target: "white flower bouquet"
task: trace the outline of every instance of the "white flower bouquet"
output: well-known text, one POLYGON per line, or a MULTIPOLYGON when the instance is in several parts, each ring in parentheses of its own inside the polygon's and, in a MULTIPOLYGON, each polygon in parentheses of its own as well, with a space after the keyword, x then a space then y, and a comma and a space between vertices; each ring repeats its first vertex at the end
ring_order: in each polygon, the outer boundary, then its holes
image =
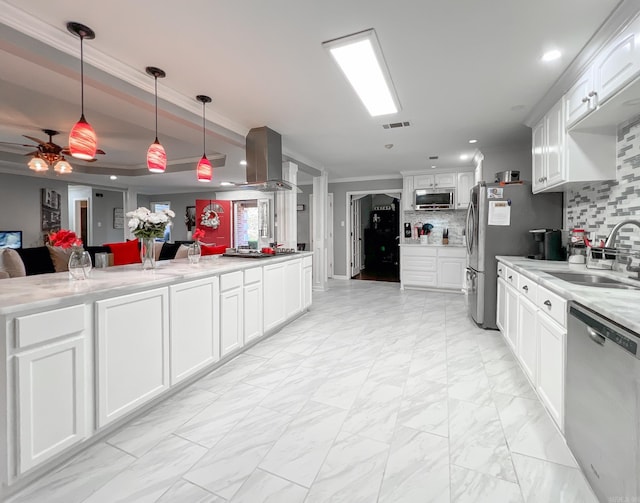
POLYGON ((166 226, 171 223, 171 218, 175 217, 175 213, 170 210, 162 210, 159 212, 152 212, 143 206, 133 211, 126 213, 126 216, 130 218, 128 225, 130 231, 138 238, 154 238, 163 237, 166 226))

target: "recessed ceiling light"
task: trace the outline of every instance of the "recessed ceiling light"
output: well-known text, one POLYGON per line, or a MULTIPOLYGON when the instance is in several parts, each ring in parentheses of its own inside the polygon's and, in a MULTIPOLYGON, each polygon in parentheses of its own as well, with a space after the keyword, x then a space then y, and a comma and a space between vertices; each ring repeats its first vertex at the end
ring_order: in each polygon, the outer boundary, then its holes
POLYGON ((331 54, 356 92, 372 117, 396 113, 401 109, 374 29, 369 30, 327 41, 322 44, 331 54))
POLYGON ((562 55, 562 53, 558 50, 551 50, 545 53, 544 53, 541 59, 544 62, 550 62, 559 59, 562 55))
POLYGON ((110 180, 116 180, 118 177, 115 175, 111 175, 110 178, 110 180))
POLYGON ((437 166, 433 165, 432 164, 431 169, 435 169, 436 167, 437 166))
POLYGON ((463 154, 461 155, 460 156, 460 160, 464 161, 469 159, 469 156, 467 154, 463 154))
POLYGON ((393 148, 394 144, 386 144, 383 146, 387 149, 389 149, 393 148))
POLYGON ((226 182, 221 182, 220 185, 223 186, 231 186, 235 185, 235 184, 231 182, 228 182, 224 181, 226 182))
POLYGON ((472 139, 468 141, 468 143, 473 144, 477 143, 479 141, 476 139, 472 139))
POLYGON ((241 160, 239 163, 240 165, 245 166, 247 165, 247 161, 245 160, 241 160))

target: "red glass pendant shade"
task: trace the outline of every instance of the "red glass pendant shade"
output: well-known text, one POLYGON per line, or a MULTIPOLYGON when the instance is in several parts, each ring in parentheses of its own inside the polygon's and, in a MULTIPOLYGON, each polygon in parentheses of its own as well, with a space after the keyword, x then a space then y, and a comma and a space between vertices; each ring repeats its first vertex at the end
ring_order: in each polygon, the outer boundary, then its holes
POLYGON ((212 180, 213 168, 210 162, 204 154, 197 166, 197 180, 201 182, 211 182, 212 180))
POLYGON ((79 121, 75 124, 70 133, 69 138, 69 149, 72 156, 79 159, 86 160, 90 160, 95 157, 97 149, 97 139, 96 134, 93 128, 85 119, 84 115, 82 115, 79 121))
POLYGON ((159 142, 157 138, 156 138, 155 142, 151 144, 148 150, 147 155, 147 166, 149 171, 153 173, 162 173, 165 171, 167 162, 165 149, 159 142))

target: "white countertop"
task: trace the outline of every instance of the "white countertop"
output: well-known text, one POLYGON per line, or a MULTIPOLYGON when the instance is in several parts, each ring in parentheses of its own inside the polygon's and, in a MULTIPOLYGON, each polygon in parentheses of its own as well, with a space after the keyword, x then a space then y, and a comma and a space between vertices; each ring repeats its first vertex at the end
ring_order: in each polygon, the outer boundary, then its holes
POLYGON ((519 273, 531 279, 568 300, 574 301, 631 330, 640 333, 640 290, 632 290, 597 287, 576 285, 547 274, 546 271, 557 272, 570 272, 594 274, 610 277, 640 287, 640 282, 628 278, 629 273, 592 269, 588 269, 582 264, 571 264, 563 262, 536 260, 519 257, 507 256, 497 256, 496 258, 519 273))
POLYGON ((26 310, 90 301, 116 294, 121 295, 164 286, 187 280, 194 280, 224 273, 247 269, 313 255, 313 252, 299 252, 295 254, 263 258, 247 258, 212 256, 203 256, 198 264, 190 264, 188 259, 158 261, 155 269, 143 270, 140 263, 92 270, 87 280, 71 280, 67 272, 46 274, 0 280, 0 316, 26 310))

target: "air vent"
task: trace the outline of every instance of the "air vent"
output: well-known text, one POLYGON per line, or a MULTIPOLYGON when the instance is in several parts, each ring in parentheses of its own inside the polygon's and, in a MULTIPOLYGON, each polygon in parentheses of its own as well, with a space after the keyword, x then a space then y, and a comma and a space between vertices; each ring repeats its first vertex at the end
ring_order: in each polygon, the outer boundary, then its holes
POLYGON ((439 158, 440 157, 436 155, 434 156, 429 156, 429 160, 438 160, 439 158))
POLYGON ((381 126, 385 129, 391 129, 396 128, 409 127, 410 126, 410 122, 406 121, 404 122, 398 122, 394 123, 384 124, 381 126))

